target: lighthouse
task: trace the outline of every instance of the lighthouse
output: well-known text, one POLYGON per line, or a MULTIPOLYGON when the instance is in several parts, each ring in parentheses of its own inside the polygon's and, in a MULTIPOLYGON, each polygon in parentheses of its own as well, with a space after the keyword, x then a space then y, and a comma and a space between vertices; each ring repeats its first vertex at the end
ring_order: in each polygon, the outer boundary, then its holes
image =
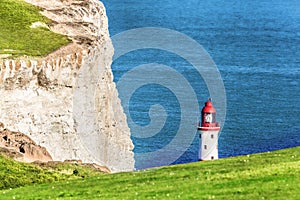
POLYGON ((201 120, 198 125, 198 130, 200 134, 199 155, 199 161, 209 160, 213 160, 218 159, 218 137, 220 129, 220 125, 216 121, 216 111, 214 107, 213 106, 211 99, 209 99, 205 104, 205 105, 202 110, 201 116, 201 120))

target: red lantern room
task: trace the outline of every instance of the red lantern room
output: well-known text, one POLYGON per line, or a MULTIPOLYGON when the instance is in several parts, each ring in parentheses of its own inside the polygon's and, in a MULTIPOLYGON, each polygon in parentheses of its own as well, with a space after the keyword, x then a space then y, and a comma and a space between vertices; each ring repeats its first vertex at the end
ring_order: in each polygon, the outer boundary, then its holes
POLYGON ((202 113, 201 126, 199 122, 198 130, 216 130, 220 130, 219 122, 218 124, 216 121, 216 111, 214 107, 213 106, 211 99, 209 99, 205 104, 205 105, 202 110, 202 113))

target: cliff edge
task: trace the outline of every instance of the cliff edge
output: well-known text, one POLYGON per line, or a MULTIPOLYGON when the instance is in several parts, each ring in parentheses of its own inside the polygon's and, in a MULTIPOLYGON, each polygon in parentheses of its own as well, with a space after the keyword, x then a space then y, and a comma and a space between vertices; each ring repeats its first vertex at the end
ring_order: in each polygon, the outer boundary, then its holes
POLYGON ((12 60, 7 59, 0 62, 0 120, 9 130, 25 133, 38 144, 46 148, 54 160, 60 161, 74 159, 79 159, 85 162, 95 163, 106 166, 113 172, 134 170, 133 144, 130 138, 130 133, 113 78, 111 67, 113 48, 108 29, 108 22, 104 6, 97 0, 25 0, 42 9, 42 14, 52 20, 51 31, 66 35, 72 40, 70 44, 42 58, 30 59, 21 58, 12 60))

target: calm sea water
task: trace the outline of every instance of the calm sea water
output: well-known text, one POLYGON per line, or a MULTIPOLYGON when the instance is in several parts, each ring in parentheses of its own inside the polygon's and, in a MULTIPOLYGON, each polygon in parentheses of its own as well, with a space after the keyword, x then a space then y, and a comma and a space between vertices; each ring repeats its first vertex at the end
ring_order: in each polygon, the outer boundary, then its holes
MULTIPOLYGON (((184 1, 174 0, 146 0, 142 1, 132 0, 103 0, 106 7, 109 20, 109 27, 111 35, 134 28, 147 27, 160 27, 172 29, 183 33, 192 38, 202 45, 211 56, 217 65, 225 85, 227 98, 227 110, 226 121, 219 139, 219 151, 220 157, 227 157, 268 151, 300 145, 300 5, 298 0, 289 0, 285 1, 275 0, 248 0, 244 1, 230 0, 213 0, 209 1, 195 0, 184 1)), ((180 105, 174 94, 168 89, 155 84, 140 87, 134 94, 131 99, 129 107, 130 112, 126 114, 131 116, 136 124, 144 126, 150 123, 149 108, 156 103, 163 106, 167 113, 167 122, 161 131, 152 137, 146 138, 133 138, 136 153, 154 151, 162 148, 169 143, 176 134, 180 123, 180 105)), ((209 96, 205 83, 196 74, 192 66, 181 58, 175 55, 157 50, 149 49, 130 53, 122 57, 112 64, 114 78, 116 82, 129 70, 141 64, 155 62, 164 64, 173 67, 185 77, 196 91, 199 102, 204 103, 209 96)), ((173 163, 183 163, 196 161, 198 157, 198 144, 199 140, 196 135, 194 141, 184 154, 173 163)), ((136 168, 142 168, 152 166, 139 158, 136 162, 136 168)), ((160 161, 153 161, 154 165, 160 165, 160 161)))

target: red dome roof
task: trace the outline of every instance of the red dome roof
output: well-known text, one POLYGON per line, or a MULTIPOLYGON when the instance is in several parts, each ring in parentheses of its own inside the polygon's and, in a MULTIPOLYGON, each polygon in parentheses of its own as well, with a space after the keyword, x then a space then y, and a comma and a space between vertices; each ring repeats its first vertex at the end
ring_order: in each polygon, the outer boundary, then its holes
POLYGON ((198 130, 205 131, 210 131, 214 130, 219 131, 220 129, 219 123, 217 122, 216 121, 216 111, 212 103, 210 98, 205 104, 204 108, 203 106, 201 117, 202 117, 201 121, 201 125, 199 122, 198 130))
POLYGON ((208 100, 205 104, 205 107, 203 107, 202 112, 209 113, 216 113, 215 107, 214 109, 212 102, 210 101, 212 100, 208 100))

